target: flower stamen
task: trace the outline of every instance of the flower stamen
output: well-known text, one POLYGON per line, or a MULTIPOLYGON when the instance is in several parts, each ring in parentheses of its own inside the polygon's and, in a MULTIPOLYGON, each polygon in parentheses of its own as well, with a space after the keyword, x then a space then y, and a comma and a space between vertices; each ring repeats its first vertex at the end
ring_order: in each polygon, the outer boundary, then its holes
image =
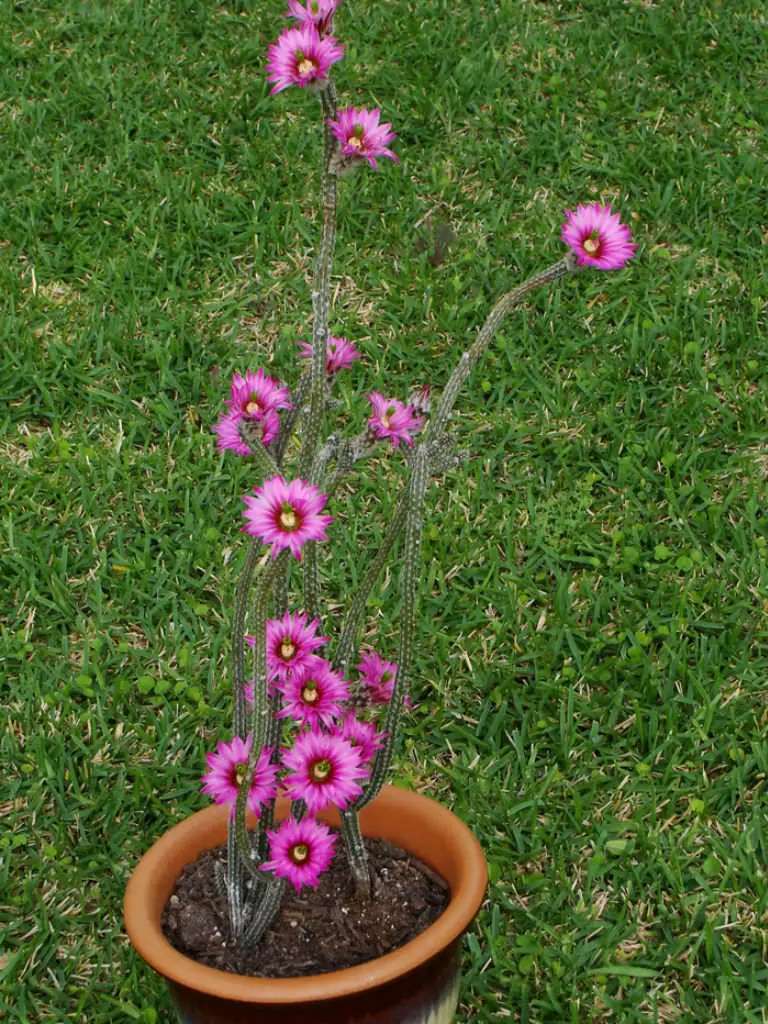
POLYGON ((309 775, 313 782, 318 783, 322 783, 327 781, 331 775, 333 768, 330 760, 326 759, 315 761, 309 765, 309 775))
POLYGON ((283 659, 287 661, 293 658, 296 652, 296 646, 290 637, 286 635, 281 642, 280 647, 280 654, 283 659))
POLYGON ((305 703, 312 704, 316 703, 319 700, 320 696, 316 681, 310 679, 301 690, 301 698, 305 703))
POLYGON ((600 252, 601 244, 599 233, 594 229, 589 236, 589 237, 584 240, 583 245, 586 252, 591 256, 595 256, 600 252))
POLYGON ((287 531, 294 531, 298 528, 300 524, 294 508, 289 502, 283 502, 281 506, 281 511, 279 517, 280 526, 287 531))
POLYGON ((292 861, 297 864, 302 864, 309 858, 309 846, 305 843, 299 843, 290 847, 289 851, 289 855, 292 861))

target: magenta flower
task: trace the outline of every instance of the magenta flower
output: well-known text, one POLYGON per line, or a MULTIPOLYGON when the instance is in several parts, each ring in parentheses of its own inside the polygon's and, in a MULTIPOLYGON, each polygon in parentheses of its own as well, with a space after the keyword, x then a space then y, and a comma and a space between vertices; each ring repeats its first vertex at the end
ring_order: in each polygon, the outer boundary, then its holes
POLYGON ((270 860, 261 865, 261 870, 273 871, 277 878, 286 878, 299 892, 304 885, 316 887, 320 876, 329 866, 333 858, 333 849, 336 838, 326 825, 311 818, 303 818, 299 823, 293 818, 288 818, 276 829, 267 831, 270 847, 270 860))
MULTIPOLYGON (((331 377, 341 369, 350 367, 355 359, 360 358, 360 354, 353 343, 342 337, 328 336, 325 367, 327 376, 331 377)), ((312 345, 305 342, 299 342, 302 357, 312 357, 312 345)))
POLYGON ((277 435, 279 428, 279 417, 276 411, 268 410, 262 419, 249 419, 236 414, 229 413, 222 415, 213 430, 218 436, 217 447, 219 451, 231 450, 242 456, 251 455, 252 449, 247 442, 268 446, 277 435))
POLYGON ((315 727, 320 724, 330 727, 335 719, 339 718, 342 713, 341 703, 349 697, 349 683, 343 679, 340 673, 334 671, 326 660, 313 655, 309 657, 303 665, 291 672, 279 687, 283 694, 284 706, 276 718, 289 717, 303 725, 315 727))
POLYGON ((413 434, 417 433, 423 425, 423 418, 416 415, 411 407, 405 405, 397 399, 388 399, 376 392, 371 392, 368 397, 373 413, 368 422, 369 428, 375 437, 382 438, 391 438, 394 449, 398 447, 400 440, 413 447, 413 434))
POLYGON ((231 415, 257 420, 262 420, 270 411, 292 408, 289 389, 264 373, 260 367, 255 374, 247 370, 245 377, 235 373, 232 380, 230 398, 225 401, 231 415))
POLYGON ((315 619, 308 626, 306 614, 286 613, 281 619, 267 620, 266 633, 267 666, 272 675, 283 681, 293 672, 305 666, 313 656, 313 651, 327 643, 328 638, 316 636, 319 620, 315 619))
POLYGON ((255 497, 244 495, 246 508, 243 514, 247 522, 243 530, 252 536, 261 538, 264 543, 272 545, 271 556, 275 559, 280 550, 288 548, 297 560, 301 558, 301 549, 306 542, 327 539, 326 526, 334 520, 332 516, 320 514, 325 505, 326 495, 320 493, 316 487, 299 478, 288 483, 283 476, 275 476, 265 481, 261 487, 254 488, 255 497))
POLYGON ((373 651, 369 651, 362 658, 357 668, 361 675, 360 684, 366 689, 368 698, 373 704, 386 704, 391 700, 393 692, 398 669, 397 664, 383 659, 373 651))
POLYGON ((334 733, 339 735, 346 740, 359 751, 362 765, 367 767, 374 757, 377 750, 382 748, 385 734, 379 732, 373 723, 357 718, 354 712, 349 712, 340 724, 334 729, 334 733))
POLYGON ((289 0, 286 17, 292 17, 304 25, 311 25, 316 28, 321 37, 327 35, 332 29, 333 16, 341 0, 306 0, 305 5, 298 0, 289 0))
POLYGON ((269 46, 268 51, 269 61, 266 66, 268 81, 274 83, 270 93, 275 94, 294 84, 303 87, 325 80, 331 65, 342 58, 345 48, 330 36, 322 38, 314 25, 307 24, 300 27, 288 29, 281 34, 276 43, 269 46))
POLYGON ((562 225, 562 240, 571 247, 577 257, 579 265, 588 265, 603 270, 622 269, 635 254, 636 245, 631 242, 632 235, 628 227, 621 223, 619 215, 612 213, 610 205, 605 207, 595 203, 588 206, 578 205, 576 212, 566 210, 567 221, 562 225))
POLYGON ((283 780, 287 796, 305 801, 308 811, 313 814, 332 803, 344 810, 348 803, 362 792, 357 780, 368 775, 368 769, 362 766, 361 754, 349 741, 338 735, 322 732, 308 731, 298 735, 292 748, 283 755, 283 765, 290 772, 283 780))
POLYGON ((376 157, 387 157, 398 163, 397 155, 385 144, 396 138, 396 134, 390 131, 391 123, 379 124, 380 108, 369 111, 365 108, 349 107, 338 111, 336 120, 325 121, 334 137, 339 141, 342 155, 351 160, 366 160, 373 169, 377 168, 376 157))
POLYGON ((250 455, 252 450, 243 440, 240 434, 241 417, 228 414, 223 414, 213 428, 213 432, 218 435, 217 446, 218 450, 222 452, 228 450, 234 451, 238 455, 245 456, 250 455))
MULTIPOLYGON (((231 743, 217 742, 217 753, 210 753, 205 756, 209 771, 202 776, 203 786, 200 792, 210 794, 216 804, 232 803, 231 815, 234 815, 234 803, 237 797, 239 787, 245 775, 252 739, 250 734, 245 741, 236 736, 231 743)), ((276 795, 278 766, 271 763, 272 748, 262 748, 254 773, 252 785, 248 795, 247 806, 257 817, 260 813, 261 807, 276 795)))

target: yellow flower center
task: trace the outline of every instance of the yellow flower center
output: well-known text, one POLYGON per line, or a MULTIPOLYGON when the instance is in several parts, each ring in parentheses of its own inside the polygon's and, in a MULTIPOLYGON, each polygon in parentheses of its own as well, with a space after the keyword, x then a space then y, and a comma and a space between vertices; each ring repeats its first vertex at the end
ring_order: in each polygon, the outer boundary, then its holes
POLYGON ((599 235, 597 231, 593 231, 587 239, 583 243, 583 248, 589 255, 594 256, 599 252, 601 244, 599 235))
POLYGON ((234 780, 238 788, 240 787, 246 775, 247 766, 247 762, 240 762, 235 766, 234 773, 234 780))
POLYGON ((283 659, 287 660, 292 659, 296 651, 296 647, 290 637, 284 637, 280 646, 280 654, 283 659))
POLYGON ((297 68, 299 75, 303 76, 311 74, 316 68, 316 63, 305 57, 299 61, 298 68, 297 68))
POLYGON ((258 397, 255 393, 252 393, 246 405, 244 410, 247 415, 252 415, 260 413, 262 410, 262 405, 258 397))
POLYGON ((305 862, 309 855, 309 846, 304 843, 299 843, 294 845, 290 849, 289 854, 294 863, 301 864, 305 862))
POLYGON ((347 141, 349 146, 358 149, 362 148, 363 143, 361 138, 355 134, 351 135, 347 141))
POLYGON ((322 783, 328 780, 332 772, 332 766, 329 760, 323 759, 312 763, 309 767, 309 775, 312 781, 318 783, 322 783))
POLYGON ((318 701, 320 696, 316 682, 311 679, 303 688, 301 692, 301 698, 305 703, 312 704, 318 701))
POLYGON ((390 418, 394 415, 396 411, 396 407, 392 405, 388 407, 385 413, 381 418, 381 423, 385 428, 389 429, 390 425, 390 418))
POLYGON ((294 508, 288 502, 282 503, 279 519, 280 526, 287 531, 293 531, 297 529, 299 522, 294 508))

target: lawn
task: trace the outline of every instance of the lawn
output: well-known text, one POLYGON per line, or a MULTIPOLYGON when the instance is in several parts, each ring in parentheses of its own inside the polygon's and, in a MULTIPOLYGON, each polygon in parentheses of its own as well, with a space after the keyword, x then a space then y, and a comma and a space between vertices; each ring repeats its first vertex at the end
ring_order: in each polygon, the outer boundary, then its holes
MULTIPOLYGON (((768 742, 767 408, 766 17, 758 0, 344 1, 337 31, 350 45, 335 77, 343 101, 381 107, 402 162, 343 182, 331 326, 365 353, 340 384, 341 417, 359 423, 373 388, 404 397, 413 383, 440 387, 497 295, 560 257, 563 208, 610 201, 634 230, 638 257, 617 274, 586 272, 533 296, 508 322, 467 390, 454 430, 471 459, 429 492, 416 680, 398 763, 403 784, 433 793, 468 821, 489 855, 492 887, 467 943, 460 1022, 754 1024, 768 1020, 768 742)), ((321 144, 315 98, 295 89, 270 98, 264 79, 265 48, 283 26, 283 0, 5 0, 0 5, 0 325, 1 707, 0 734, 0 1015, 13 1024, 171 1022, 164 986, 133 954, 122 931, 121 898, 129 872, 150 841, 206 802, 199 792, 204 753, 229 732, 228 632, 231 602, 242 558, 241 495, 258 481, 243 460, 218 456, 212 433, 232 372, 263 364, 290 383, 296 380, 295 340, 308 337, 321 144)), ((333 502, 345 556, 323 568, 333 603, 350 588, 381 526, 349 521, 351 490, 333 502)), ((364 462, 354 482, 372 515, 385 504, 399 461, 364 462)), ((398 602, 395 572, 377 587, 369 622, 392 657, 398 602)))

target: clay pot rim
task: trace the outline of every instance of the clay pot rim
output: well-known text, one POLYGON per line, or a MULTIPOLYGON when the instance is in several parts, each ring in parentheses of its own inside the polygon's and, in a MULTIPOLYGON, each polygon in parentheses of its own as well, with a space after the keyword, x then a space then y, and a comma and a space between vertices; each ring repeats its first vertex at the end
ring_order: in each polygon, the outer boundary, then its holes
POLYGON ((158 878, 171 852, 183 844, 192 845, 194 835, 218 827, 225 835, 227 806, 213 806, 192 815, 161 836, 142 858, 129 880, 124 899, 125 926, 133 945, 145 961, 168 980, 206 994, 245 1003, 283 1004, 310 1003, 353 995, 390 982, 430 960, 462 935, 481 906, 487 883, 487 870, 484 854, 475 836, 455 814, 427 796, 387 785, 371 807, 397 816, 401 811, 418 818, 426 831, 439 831, 455 852, 458 869, 451 888, 451 901, 442 915, 424 932, 399 949, 367 963, 343 970, 296 979, 271 979, 237 975, 201 965, 177 951, 162 934, 160 918, 168 893, 158 900, 158 878))

